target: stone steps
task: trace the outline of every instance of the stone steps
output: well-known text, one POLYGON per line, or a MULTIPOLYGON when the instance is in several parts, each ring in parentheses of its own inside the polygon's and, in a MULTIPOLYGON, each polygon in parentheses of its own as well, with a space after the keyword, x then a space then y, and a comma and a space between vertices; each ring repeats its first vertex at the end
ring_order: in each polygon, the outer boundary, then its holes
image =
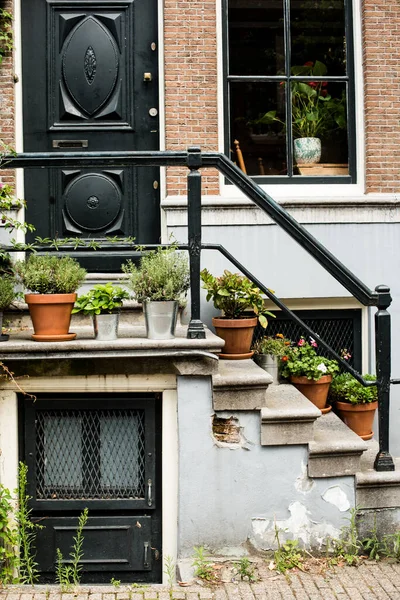
POLYGON ((356 505, 362 509, 371 509, 400 508, 400 458, 394 458, 395 462, 396 470, 388 472, 376 472, 373 467, 375 458, 378 452, 379 448, 378 442, 373 439, 366 443, 367 449, 361 460, 360 468, 356 474, 356 505))

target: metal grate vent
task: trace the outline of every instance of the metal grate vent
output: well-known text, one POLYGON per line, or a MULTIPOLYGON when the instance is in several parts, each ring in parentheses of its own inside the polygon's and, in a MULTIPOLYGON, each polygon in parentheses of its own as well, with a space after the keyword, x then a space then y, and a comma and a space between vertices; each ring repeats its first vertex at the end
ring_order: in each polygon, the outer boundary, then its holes
MULTIPOLYGON (((334 350, 339 354, 343 349, 347 349, 352 356, 349 362, 354 368, 361 369, 361 318, 360 311, 314 311, 313 316, 307 316, 306 311, 295 311, 298 316, 334 350)), ((293 341, 297 341, 301 336, 308 337, 308 335, 299 325, 285 317, 280 313, 276 313, 277 319, 269 318, 266 335, 273 336, 278 333, 282 333, 287 338, 293 341)), ((259 326, 255 333, 255 341, 263 336, 263 331, 259 326)), ((318 353, 323 356, 329 356, 321 347, 318 353)))
POLYGON ((36 414, 36 431, 37 499, 144 499, 145 487, 145 437, 144 410, 82 410, 38 410, 36 414))

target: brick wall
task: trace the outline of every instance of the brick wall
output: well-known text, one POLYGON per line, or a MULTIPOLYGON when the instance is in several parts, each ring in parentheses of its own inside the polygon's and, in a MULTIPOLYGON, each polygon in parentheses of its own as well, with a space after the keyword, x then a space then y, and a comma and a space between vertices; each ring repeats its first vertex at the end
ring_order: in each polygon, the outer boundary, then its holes
MULTIPOLYGON (((164 9, 165 77, 166 143, 166 150, 182 150, 191 145, 200 145, 203 150, 214 151, 218 149, 216 21, 216 0, 165 0, 164 9)), ((186 194, 186 169, 169 168, 167 182, 168 194, 186 194)), ((219 190, 216 173, 207 169, 202 178, 203 194, 217 194, 219 190)))
POLYGON ((389 193, 398 192, 400 187, 400 49, 400 11, 398 3, 385 0, 365 0, 363 6, 363 36, 365 113, 366 135, 366 190, 371 193, 389 193))
MULTIPOLYGON (((15 149, 15 122, 14 75, 13 60, 12 53, 7 53, 3 58, 0 68, 0 139, 6 144, 15 149)), ((14 184, 14 172, 11 170, 1 170, 1 182, 14 184)), ((1 3, 1 7, 12 13, 12 0, 6 0, 1 3)))

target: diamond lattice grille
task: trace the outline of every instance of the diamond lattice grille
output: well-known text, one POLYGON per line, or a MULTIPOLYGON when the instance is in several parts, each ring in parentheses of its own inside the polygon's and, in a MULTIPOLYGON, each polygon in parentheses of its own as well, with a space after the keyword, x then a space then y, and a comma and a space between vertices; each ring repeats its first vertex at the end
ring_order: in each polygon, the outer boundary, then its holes
MULTIPOLYGON (((354 363, 354 322, 352 318, 329 318, 328 316, 321 319, 303 318, 304 323, 312 330, 320 336, 329 346, 339 354, 341 350, 346 348, 352 356, 350 364, 354 363)), ((296 341, 302 336, 308 338, 308 334, 296 323, 290 320, 272 319, 268 319, 268 327, 266 335, 273 336, 277 333, 281 333, 287 338, 296 341)), ((258 327, 255 336, 258 340, 263 334, 262 328, 258 327)), ((317 352, 323 356, 328 356, 327 352, 320 348, 317 352)))
POLYGON ((139 499, 144 497, 145 477, 145 439, 144 410, 37 410, 36 429, 37 499, 139 499))

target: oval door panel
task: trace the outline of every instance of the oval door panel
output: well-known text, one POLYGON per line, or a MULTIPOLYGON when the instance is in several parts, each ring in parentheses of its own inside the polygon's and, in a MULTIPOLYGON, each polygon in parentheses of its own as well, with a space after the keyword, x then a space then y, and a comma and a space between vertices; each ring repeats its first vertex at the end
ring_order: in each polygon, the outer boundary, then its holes
POLYGON ((101 174, 96 173, 80 175, 68 185, 64 196, 65 204, 65 210, 72 221, 80 228, 92 231, 99 231, 109 226, 119 215, 121 208, 121 193, 117 185, 111 179, 101 174))
POLYGON ((119 65, 119 58, 117 46, 110 32, 96 19, 91 16, 81 21, 73 30, 67 40, 62 59, 62 70, 66 88, 80 109, 91 116, 102 107, 114 90, 117 82, 119 65))

